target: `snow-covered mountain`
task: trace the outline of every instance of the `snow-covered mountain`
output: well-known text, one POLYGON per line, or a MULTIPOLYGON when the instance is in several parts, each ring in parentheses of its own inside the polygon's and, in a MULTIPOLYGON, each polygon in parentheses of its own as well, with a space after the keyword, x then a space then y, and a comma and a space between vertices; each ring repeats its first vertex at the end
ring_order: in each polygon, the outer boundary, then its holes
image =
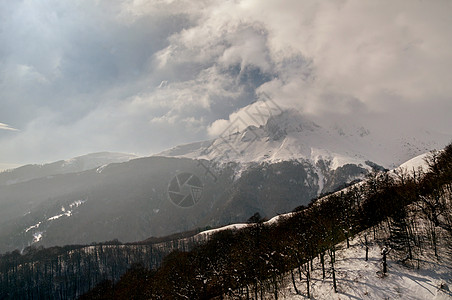
POLYGON ((224 134, 213 140, 178 146, 158 154, 160 156, 182 157, 211 160, 221 163, 236 162, 245 167, 252 163, 272 163, 291 160, 308 161, 315 166, 322 159, 330 169, 334 170, 347 164, 358 165, 370 170, 369 161, 389 169, 397 166, 413 157, 436 148, 442 148, 449 141, 446 136, 429 132, 417 132, 416 137, 404 137, 393 140, 383 136, 378 136, 362 126, 342 126, 337 125, 326 127, 321 126, 303 116, 295 110, 287 110, 282 113, 272 117, 262 126, 249 126, 245 130, 233 132, 226 130, 224 134))

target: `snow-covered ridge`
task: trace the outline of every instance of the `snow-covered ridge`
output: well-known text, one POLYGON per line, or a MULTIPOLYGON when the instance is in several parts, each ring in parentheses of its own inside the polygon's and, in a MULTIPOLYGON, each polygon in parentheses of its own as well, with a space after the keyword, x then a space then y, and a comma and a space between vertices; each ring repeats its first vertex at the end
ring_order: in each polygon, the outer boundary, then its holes
POLYGON ((61 168, 77 167, 76 166, 83 170, 87 170, 95 168, 106 164, 115 163, 125 162, 139 157, 133 154, 120 153, 108 152, 99 152, 97 153, 93 153, 77 157, 62 161, 61 168))
MULTIPOLYGON (((235 231, 238 230, 248 227, 253 226, 253 223, 239 223, 235 224, 232 224, 209 230, 203 231, 197 234, 194 238, 194 240, 203 240, 208 238, 212 236, 212 235, 222 231, 229 230, 235 231)), ((276 224, 277 223, 282 219, 291 217, 294 213, 290 212, 292 213, 289 213, 278 215, 264 222, 263 223, 263 224, 268 225, 276 224)))
POLYGON ((429 167, 426 160, 433 153, 429 152, 426 152, 428 153, 421 154, 400 165, 396 170, 405 170, 409 172, 417 171, 420 170, 424 172, 426 172, 427 171, 429 167))
POLYGON ((208 230, 198 233, 194 238, 195 240, 204 239, 208 238, 217 233, 222 231, 229 230, 233 230, 233 231, 248 227, 251 224, 241 223, 236 223, 238 224, 234 224, 228 225, 218 228, 208 230))

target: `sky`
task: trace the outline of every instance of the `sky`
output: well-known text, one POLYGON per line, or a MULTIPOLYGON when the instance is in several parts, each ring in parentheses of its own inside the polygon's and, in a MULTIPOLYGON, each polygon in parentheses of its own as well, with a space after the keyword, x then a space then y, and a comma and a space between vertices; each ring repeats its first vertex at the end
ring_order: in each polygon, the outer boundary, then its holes
POLYGON ((452 1, 395 0, 381 1, 350 0, 326 1, 291 0, 151 0, 28 0, 14 1, 0 0, 0 169, 27 163, 43 163, 99 151, 113 151, 149 155, 180 144, 213 138, 224 130, 235 117, 264 98, 269 98, 283 108, 293 108, 320 123, 354 122, 388 135, 415 134, 419 130, 429 130, 450 135, 452 126, 452 1))

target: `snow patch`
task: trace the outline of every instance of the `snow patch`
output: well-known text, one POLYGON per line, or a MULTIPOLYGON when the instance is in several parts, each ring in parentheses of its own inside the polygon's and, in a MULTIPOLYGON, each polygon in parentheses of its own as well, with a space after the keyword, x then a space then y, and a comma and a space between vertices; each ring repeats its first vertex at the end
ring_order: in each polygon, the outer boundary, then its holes
POLYGON ((60 218, 64 216, 70 217, 73 213, 73 209, 76 208, 77 208, 83 204, 88 200, 86 199, 80 199, 82 200, 77 200, 70 204, 69 205, 70 210, 66 210, 66 209, 63 205, 61 208, 62 214, 56 215, 47 219, 47 221, 52 221, 60 218))
POLYGON ((233 224, 225 226, 218 228, 205 231, 202 232, 197 234, 195 237, 195 239, 200 237, 204 238, 209 237, 214 234, 222 231, 229 230, 237 230, 250 226, 250 224, 240 223, 236 223, 238 224, 233 224))
POLYGON ((69 205, 70 209, 76 208, 80 206, 86 202, 88 200, 84 199, 82 200, 77 200, 72 203, 69 205))
POLYGON ((292 213, 289 213, 278 215, 263 223, 267 225, 272 225, 277 223, 281 221, 282 220, 280 219, 289 218, 295 214, 296 213, 290 212, 292 213))
POLYGON ((70 217, 72 215, 72 211, 67 211, 67 212, 48 218, 47 221, 52 221, 60 218, 64 216, 70 217))
POLYGON ((37 243, 38 242, 42 239, 43 235, 44 232, 37 232, 33 234, 33 243, 37 243))
POLYGON ((96 169, 96 173, 101 174, 104 169, 109 165, 107 164, 101 166, 96 169))
POLYGON ((26 232, 30 231, 30 230, 38 228, 41 224, 41 222, 38 223, 27 228, 25 231, 26 232))

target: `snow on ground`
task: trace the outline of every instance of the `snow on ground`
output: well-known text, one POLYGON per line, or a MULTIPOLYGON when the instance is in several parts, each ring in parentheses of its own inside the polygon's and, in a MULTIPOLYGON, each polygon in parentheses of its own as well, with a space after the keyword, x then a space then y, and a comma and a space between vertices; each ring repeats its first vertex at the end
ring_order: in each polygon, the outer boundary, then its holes
MULTIPOLYGON (((227 225, 225 226, 200 232, 195 236, 195 240, 200 238, 204 238, 204 239, 209 237, 216 233, 226 230, 238 230, 251 226, 253 226, 253 223, 239 223, 235 224, 227 225)), ((274 217, 269 220, 264 222, 264 224, 268 225, 272 225, 280 221, 281 218, 286 218, 291 217, 294 213, 290 212, 292 213, 289 213, 278 215, 274 217)))
POLYGON ((277 223, 283 218, 288 218, 292 217, 295 213, 291 212, 289 213, 281 214, 276 216, 265 222, 263 223, 267 225, 272 225, 277 223))
POLYGON ((238 224, 233 224, 225 226, 218 228, 205 231, 198 233, 195 237, 194 236, 195 240, 200 239, 204 239, 208 238, 214 234, 225 230, 237 230, 250 226, 250 224, 240 223, 236 223, 238 224))
POLYGON ((27 228, 25 231, 26 232, 30 231, 30 230, 38 228, 40 226, 41 222, 38 222, 38 223, 27 228))
POLYGON ((428 170, 428 164, 426 163, 426 159, 431 153, 432 152, 427 152, 411 159, 404 163, 399 166, 396 170, 407 170, 408 172, 417 171, 420 169, 424 172, 428 170))
POLYGON ((76 208, 83 204, 88 200, 84 199, 81 199, 83 200, 77 200, 72 203, 69 205, 70 209, 73 209, 74 207, 76 208))
POLYGON ((61 209, 61 213, 48 218, 35 224, 35 225, 30 226, 24 230, 25 234, 32 230, 32 239, 31 243, 36 243, 41 241, 46 231, 45 228, 48 228, 52 222, 61 218, 62 217, 69 217, 73 216, 74 212, 79 207, 85 203, 88 199, 81 199, 73 202, 69 205, 69 210, 62 206, 61 209), (39 231, 37 230, 41 227, 44 227, 44 229, 39 231))
POLYGON ((37 232, 33 234, 33 243, 37 243, 38 242, 42 239, 43 235, 43 232, 39 231, 41 232, 37 232))
POLYGON ((101 174, 104 169, 109 165, 107 164, 105 164, 101 166, 96 169, 96 173, 101 174))
POLYGON ((88 200, 84 199, 81 199, 83 200, 77 200, 72 203, 69 205, 70 209, 71 210, 65 210, 67 209, 63 206, 61 209, 62 213, 54 216, 47 219, 47 221, 50 221, 58 219, 64 216, 70 217, 71 215, 72 217, 73 211, 71 211, 75 208, 77 208, 83 204, 88 200))
POLYGON ((70 217, 72 215, 72 211, 68 211, 61 214, 57 215, 56 215, 47 219, 47 221, 52 221, 60 218, 64 216, 70 217))
MULTIPOLYGON (((443 248, 440 252, 440 260, 436 261, 432 253, 425 254, 420 261, 420 269, 416 269, 416 263, 412 266, 405 266, 398 262, 389 254, 388 259, 388 272, 386 276, 381 276, 382 262, 381 247, 376 243, 370 246, 369 253, 369 260, 365 262, 365 249, 359 237, 351 241, 351 246, 348 250, 343 244, 340 245, 345 248, 336 252, 336 273, 338 292, 334 294, 331 276, 329 269, 330 259, 325 255, 328 273, 325 280, 322 279, 321 265, 316 258, 314 265, 314 270, 311 276, 311 299, 388 299, 439 300, 452 299, 452 249, 443 248)), ((297 287, 302 295, 296 295, 290 277, 286 281, 286 286, 281 293, 281 299, 307 299, 306 292, 306 282, 298 280, 298 272, 297 277, 297 287)))

